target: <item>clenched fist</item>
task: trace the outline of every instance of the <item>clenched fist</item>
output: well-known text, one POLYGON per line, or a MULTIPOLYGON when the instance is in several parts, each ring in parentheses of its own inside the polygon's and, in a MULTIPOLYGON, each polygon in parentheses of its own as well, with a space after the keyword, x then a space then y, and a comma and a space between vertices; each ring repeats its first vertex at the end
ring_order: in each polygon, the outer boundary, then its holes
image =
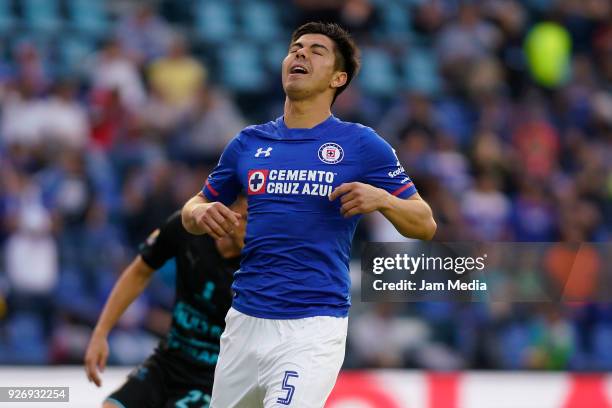
POLYGON ((191 217, 193 222, 198 229, 216 239, 234 233, 234 229, 239 226, 239 221, 242 215, 233 211, 223 204, 219 202, 211 202, 198 204, 194 206, 191 212, 191 217))
POLYGON ((386 191, 368 184, 357 182, 351 182, 349 183, 344 183, 337 187, 329 196, 329 200, 332 201, 340 197, 341 203, 341 212, 344 217, 347 218, 360 214, 366 214, 381 209, 386 202, 389 195, 386 191))

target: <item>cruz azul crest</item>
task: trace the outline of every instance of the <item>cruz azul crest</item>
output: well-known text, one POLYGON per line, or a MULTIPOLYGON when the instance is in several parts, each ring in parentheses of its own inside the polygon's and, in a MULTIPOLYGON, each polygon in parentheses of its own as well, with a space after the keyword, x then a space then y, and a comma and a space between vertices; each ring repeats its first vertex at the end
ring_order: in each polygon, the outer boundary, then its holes
POLYGON ((340 162, 343 158, 344 154, 343 150, 341 146, 335 143, 325 143, 319 148, 318 152, 318 156, 321 161, 328 164, 336 164, 340 162))

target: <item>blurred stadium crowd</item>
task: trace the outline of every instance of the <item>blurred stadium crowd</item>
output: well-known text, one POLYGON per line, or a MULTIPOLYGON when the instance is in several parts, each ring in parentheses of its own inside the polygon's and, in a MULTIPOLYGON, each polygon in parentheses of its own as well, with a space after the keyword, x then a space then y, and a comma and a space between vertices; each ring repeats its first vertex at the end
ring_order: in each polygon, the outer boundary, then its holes
MULTIPOLYGON (((333 111, 341 119, 369 124, 394 146, 405 168, 433 209, 438 225, 437 240, 608 242, 612 231, 612 4, 607 0, 426 0, 299 0, 276 2, 269 0, 173 0, 149 2, 122 0, 0 0, 0 292, 0 364, 81 363, 89 332, 119 272, 134 255, 140 241, 199 189, 226 143, 246 124, 270 120, 282 114, 280 67, 292 29, 305 20, 338 21, 352 31, 362 49, 363 69, 356 83, 337 100, 333 111)), ((612 304, 361 304, 355 294, 345 367, 378 367, 612 370, 612 304)), ((111 337, 111 363, 133 364, 145 358, 166 326, 173 293, 173 264, 168 264, 157 274, 148 291, 128 311, 111 337)), ((379 216, 365 218, 356 235, 355 255, 358 259, 359 242, 395 240, 399 238, 379 216)))

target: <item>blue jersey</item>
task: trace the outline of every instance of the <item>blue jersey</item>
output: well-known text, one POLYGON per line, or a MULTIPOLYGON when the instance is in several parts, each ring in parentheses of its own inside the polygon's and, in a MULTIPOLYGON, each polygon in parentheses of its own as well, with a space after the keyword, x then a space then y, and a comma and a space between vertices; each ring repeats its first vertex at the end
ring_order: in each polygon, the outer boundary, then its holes
POLYGON ((370 128, 357 124, 342 121, 331 115, 327 120, 310 129, 287 128, 282 117, 268 123, 245 128, 228 144, 218 164, 208 178, 202 192, 211 201, 219 201, 227 205, 232 203, 240 191, 244 191, 248 199, 248 222, 240 269, 235 274, 233 307, 243 313, 256 317, 276 319, 289 319, 316 316, 347 316, 350 303, 350 288, 349 265, 351 241, 360 215, 345 219, 340 212, 340 199, 330 202, 327 196, 342 183, 359 181, 381 188, 400 198, 407 198, 417 192, 414 185, 406 174, 390 145, 370 128))

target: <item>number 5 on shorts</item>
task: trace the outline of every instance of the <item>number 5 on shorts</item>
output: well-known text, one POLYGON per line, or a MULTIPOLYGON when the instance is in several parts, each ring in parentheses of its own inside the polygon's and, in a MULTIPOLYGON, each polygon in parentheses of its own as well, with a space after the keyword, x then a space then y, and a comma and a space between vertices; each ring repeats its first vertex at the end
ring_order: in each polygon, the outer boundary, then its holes
POLYGON ((299 376, 296 371, 285 371, 284 377, 282 385, 282 390, 287 391, 287 394, 285 398, 278 398, 277 403, 285 405, 290 405, 293 396, 295 391, 295 386, 288 383, 290 378, 298 378, 299 376))

